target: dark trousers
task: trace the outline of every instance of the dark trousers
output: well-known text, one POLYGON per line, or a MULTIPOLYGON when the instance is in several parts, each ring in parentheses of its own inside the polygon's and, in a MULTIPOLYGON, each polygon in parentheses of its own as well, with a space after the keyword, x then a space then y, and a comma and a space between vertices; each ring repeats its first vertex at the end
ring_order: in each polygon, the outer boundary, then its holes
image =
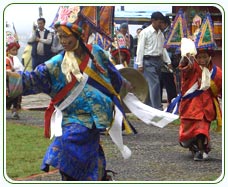
POLYGON ((6 105, 7 109, 10 109, 13 105, 13 109, 18 109, 16 110, 20 109, 21 105, 22 96, 21 95, 17 97, 12 99, 8 97, 6 97, 6 105))
POLYGON ((161 96, 162 99, 162 96, 163 87, 165 87, 167 94, 168 103, 170 103, 172 99, 176 97, 177 96, 176 85, 174 80, 174 76, 173 73, 167 72, 161 72, 160 80, 161 96))
POLYGON ((180 93, 181 91, 181 76, 180 78, 181 74, 180 76, 180 70, 177 68, 176 68, 174 73, 175 75, 175 80, 177 93, 180 93))

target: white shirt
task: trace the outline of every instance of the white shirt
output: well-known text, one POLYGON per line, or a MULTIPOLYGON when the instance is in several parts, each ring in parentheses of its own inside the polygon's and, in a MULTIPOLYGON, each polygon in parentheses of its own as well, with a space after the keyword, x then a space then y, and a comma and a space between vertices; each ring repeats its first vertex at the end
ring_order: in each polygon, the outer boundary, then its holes
POLYGON ((17 56, 13 56, 14 67, 15 71, 24 71, 24 66, 23 65, 17 56))
POLYGON ((171 62, 167 50, 163 47, 164 45, 165 39, 163 34, 160 29, 158 32, 154 29, 152 25, 149 26, 141 31, 139 35, 138 42, 137 51, 136 56, 137 54, 136 61, 136 65, 137 63, 138 67, 142 67, 143 65, 143 57, 144 55, 157 56, 162 56, 164 62, 168 63, 169 65, 171 62))
POLYGON ((6 57, 10 62, 10 64, 13 70, 17 72, 20 71, 24 71, 24 66, 23 65, 17 56, 9 55, 12 57, 12 61, 11 58, 7 57, 6 57))

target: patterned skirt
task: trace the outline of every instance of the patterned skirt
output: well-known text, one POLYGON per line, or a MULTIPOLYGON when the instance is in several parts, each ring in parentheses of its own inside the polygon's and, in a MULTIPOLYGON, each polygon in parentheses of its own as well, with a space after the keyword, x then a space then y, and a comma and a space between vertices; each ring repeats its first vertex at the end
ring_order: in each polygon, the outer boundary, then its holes
POLYGON ((49 165, 59 169, 62 172, 66 174, 72 178, 78 181, 94 181, 101 180, 105 173, 106 163, 104 153, 100 145, 99 146, 100 137, 99 132, 96 128, 90 129, 81 125, 77 124, 68 124, 63 127, 63 135, 60 137, 56 137, 52 143, 47 150, 45 155, 41 166, 41 170, 48 172, 49 170, 49 165))

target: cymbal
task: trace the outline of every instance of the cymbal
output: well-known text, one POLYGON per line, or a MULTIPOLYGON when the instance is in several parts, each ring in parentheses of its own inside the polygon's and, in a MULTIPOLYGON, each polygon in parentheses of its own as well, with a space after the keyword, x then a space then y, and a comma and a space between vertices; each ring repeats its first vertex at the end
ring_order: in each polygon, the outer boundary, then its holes
MULTIPOLYGON (((142 73, 132 68, 128 67, 120 69, 119 70, 120 74, 127 80, 130 82, 133 88, 132 92, 134 93, 137 98, 138 96, 138 98, 141 102, 145 103, 148 97, 149 93, 149 89, 148 84, 142 73)), ((126 96, 127 92, 127 90, 123 88, 120 90, 120 94, 121 98, 124 98, 126 96)), ((125 108, 127 107, 125 106, 123 107, 126 109, 125 112, 129 112, 129 110, 125 108)))

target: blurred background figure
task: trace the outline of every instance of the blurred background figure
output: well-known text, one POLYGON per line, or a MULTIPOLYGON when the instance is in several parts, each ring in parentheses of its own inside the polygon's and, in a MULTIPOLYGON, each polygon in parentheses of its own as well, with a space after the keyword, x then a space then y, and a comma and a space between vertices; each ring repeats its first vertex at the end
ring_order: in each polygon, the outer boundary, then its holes
POLYGON ((120 27, 119 32, 122 33, 125 38, 126 44, 127 47, 130 52, 132 61, 130 62, 131 66, 132 66, 134 62, 133 63, 134 54, 134 50, 133 37, 130 33, 128 23, 125 22, 121 24, 120 27))
MULTIPOLYGON (((16 72, 25 70, 24 69, 24 68, 18 57, 17 58, 18 51, 20 47, 18 40, 18 38, 16 34, 13 36, 14 35, 10 32, 7 32, 6 35, 6 71, 16 72)), ((6 102, 6 106, 8 110, 12 108, 12 119, 19 119, 19 110, 21 107, 22 96, 20 95, 15 98, 11 98, 9 97, 8 88, 8 83, 7 85, 6 102)))
POLYGON ((143 72, 144 76, 148 83, 149 87, 149 99, 147 104, 154 108, 161 110, 163 110, 161 99, 160 82, 161 66, 163 62, 167 63, 169 67, 171 65, 171 61, 168 54, 166 49, 164 47, 165 38, 161 30, 160 31, 161 25, 161 24, 164 20, 164 15, 160 12, 153 12, 151 16, 151 25, 141 31, 139 37, 138 43, 137 50, 136 64, 138 65, 138 71, 143 72))
POLYGON ((53 38, 52 36, 53 40, 52 42, 51 51, 53 56, 56 55, 63 50, 63 48, 61 44, 60 43, 58 35, 57 37, 57 32, 55 28, 54 27, 53 38))
POLYGON ((49 30, 48 31, 45 27, 45 24, 46 22, 44 18, 38 18, 37 21, 37 26, 34 24, 32 35, 29 39, 28 41, 32 46, 32 66, 33 70, 40 64, 44 63, 46 61, 52 56, 51 48, 52 44, 52 35, 49 30))
POLYGON ((137 49, 138 39, 140 33, 143 29, 142 28, 138 28, 136 31, 136 34, 133 40, 133 43, 134 47, 133 45, 134 49, 134 67, 133 65, 134 69, 137 69, 137 64, 135 64, 136 56, 137 49))
MULTIPOLYGON (((161 92, 161 97, 162 99, 163 91, 164 86, 165 88, 167 93, 168 103, 171 103, 171 100, 177 96, 176 86, 175 83, 173 71, 173 67, 171 68, 169 67, 167 63, 163 62, 161 68, 160 84, 161 92)), ((166 40, 168 37, 169 32, 171 27, 171 22, 168 16, 165 16, 165 18, 163 22, 161 24, 161 30, 163 33, 166 40)), ((172 63, 172 57, 173 53, 175 53, 172 48, 168 48, 167 51, 171 60, 171 65, 172 63)))
POLYGON ((114 38, 114 42, 112 43, 111 52, 110 50, 111 56, 111 61, 116 67, 118 69, 122 67, 128 67, 129 63, 130 63, 131 55, 129 50, 128 49, 127 44, 125 38, 123 34, 119 32, 114 38))

